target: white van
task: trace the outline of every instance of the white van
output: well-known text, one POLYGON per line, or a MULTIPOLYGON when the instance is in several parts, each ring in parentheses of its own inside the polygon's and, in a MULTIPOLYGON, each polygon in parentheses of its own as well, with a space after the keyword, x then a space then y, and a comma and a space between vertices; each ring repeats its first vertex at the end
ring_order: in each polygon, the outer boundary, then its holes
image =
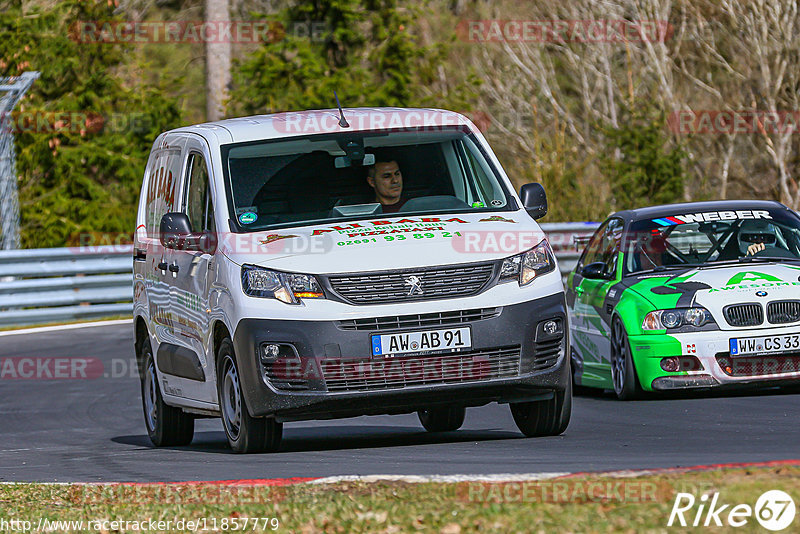
POLYGON ((571 382, 564 291, 554 255, 535 219, 545 215, 548 205, 540 184, 526 184, 518 195, 480 131, 463 115, 442 110, 382 108, 310 111, 231 119, 168 131, 155 140, 144 175, 134 245, 134 324, 145 420, 150 439, 157 446, 190 444, 196 417, 221 417, 231 447, 240 453, 278 449, 285 421, 418 412, 422 425, 431 432, 454 431, 463 424, 466 407, 508 402, 517 425, 526 436, 556 435, 566 430, 571 412, 571 382))

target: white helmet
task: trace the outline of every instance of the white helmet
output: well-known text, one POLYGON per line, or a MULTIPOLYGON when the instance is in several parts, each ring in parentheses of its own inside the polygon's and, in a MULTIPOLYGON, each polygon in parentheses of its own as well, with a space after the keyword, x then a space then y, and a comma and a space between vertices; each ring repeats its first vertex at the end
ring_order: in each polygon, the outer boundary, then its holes
POLYGON ((748 251, 748 247, 754 244, 774 245, 776 241, 776 229, 773 224, 763 220, 745 220, 740 225, 737 236, 739 247, 741 254, 746 255, 748 251))

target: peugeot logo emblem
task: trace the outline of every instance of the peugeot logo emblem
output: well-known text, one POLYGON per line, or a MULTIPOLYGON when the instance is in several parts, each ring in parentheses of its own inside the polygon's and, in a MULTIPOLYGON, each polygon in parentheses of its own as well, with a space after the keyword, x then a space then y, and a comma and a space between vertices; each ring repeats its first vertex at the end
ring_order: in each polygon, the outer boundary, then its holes
POLYGON ((758 291, 754 294, 759 297, 763 297, 767 296, 768 293, 765 291, 758 291))
POLYGON ((408 296, 412 296, 415 294, 423 294, 422 283, 419 277, 415 275, 412 275, 405 278, 405 285, 410 286, 408 296))

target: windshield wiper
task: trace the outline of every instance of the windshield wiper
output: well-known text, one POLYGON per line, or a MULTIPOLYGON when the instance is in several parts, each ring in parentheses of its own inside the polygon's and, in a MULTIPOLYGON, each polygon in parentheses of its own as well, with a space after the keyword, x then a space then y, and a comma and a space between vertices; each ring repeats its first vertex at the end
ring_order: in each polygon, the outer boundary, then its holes
POLYGON ((677 265, 661 265, 651 269, 643 270, 630 273, 632 275, 636 275, 648 273, 653 273, 662 272, 670 270, 680 270, 688 268, 697 267, 697 265, 689 264, 681 264, 677 265))

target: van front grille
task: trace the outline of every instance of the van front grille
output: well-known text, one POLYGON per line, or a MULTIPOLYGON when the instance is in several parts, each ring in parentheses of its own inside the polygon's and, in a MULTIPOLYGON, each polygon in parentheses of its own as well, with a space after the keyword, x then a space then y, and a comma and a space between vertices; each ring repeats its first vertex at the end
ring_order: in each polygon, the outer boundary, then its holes
POLYGON ((485 349, 462 353, 377 359, 328 359, 321 362, 322 373, 329 392, 401 389, 413 386, 478 382, 494 379, 511 378, 518 376, 520 371, 520 345, 505 348, 485 349))
POLYGON ((374 331, 394 330, 419 327, 461 324, 497 317, 500 313, 501 308, 485 308, 481 309, 463 310, 421 314, 355 319, 340 321, 336 324, 343 330, 374 331))
POLYGON ((485 263, 411 270, 375 272, 371 273, 327 276, 332 290, 344 300, 353 304, 381 304, 473 296, 484 290, 493 277, 495 266, 494 262, 485 263))

